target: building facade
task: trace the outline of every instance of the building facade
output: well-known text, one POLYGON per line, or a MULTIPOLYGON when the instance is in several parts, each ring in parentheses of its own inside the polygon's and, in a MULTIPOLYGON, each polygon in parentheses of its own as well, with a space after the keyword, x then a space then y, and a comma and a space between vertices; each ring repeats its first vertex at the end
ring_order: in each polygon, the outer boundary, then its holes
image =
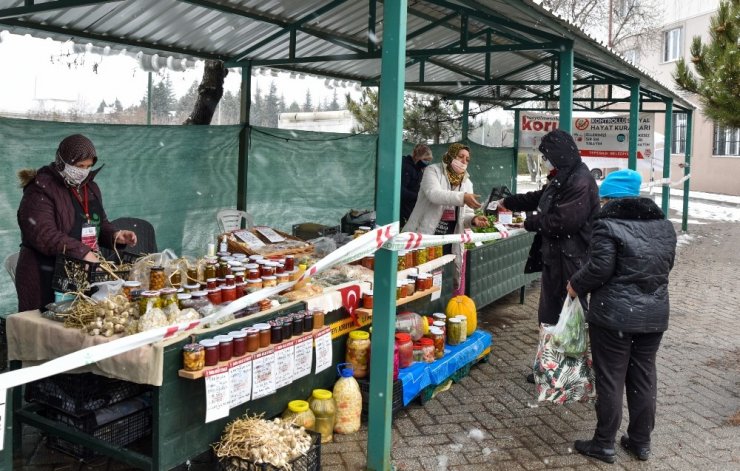
MULTIPOLYGON (((690 64, 690 46, 694 36, 701 36, 703 41, 708 41, 710 20, 719 7, 720 0, 663 0, 663 22, 654 41, 639 48, 628 44, 620 52, 628 59, 683 95, 677 88, 672 77, 677 61, 681 56, 690 64)), ((693 152, 691 156, 691 190, 740 196, 740 129, 720 127, 703 115, 697 95, 685 94, 686 98, 698 106, 693 118, 693 152)), ((683 170, 679 165, 683 164, 686 138, 686 114, 673 114, 671 181, 677 181, 683 174, 683 170)), ((663 127, 663 113, 656 113, 657 128, 663 127)))

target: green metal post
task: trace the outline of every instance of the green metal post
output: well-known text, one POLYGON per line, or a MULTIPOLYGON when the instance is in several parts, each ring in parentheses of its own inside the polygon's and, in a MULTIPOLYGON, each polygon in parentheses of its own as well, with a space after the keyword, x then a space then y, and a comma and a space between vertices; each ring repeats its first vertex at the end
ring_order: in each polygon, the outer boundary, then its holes
POLYGON ((573 97, 573 74, 574 58, 573 45, 572 41, 564 41, 560 47, 559 56, 559 73, 560 89, 559 112, 559 128, 569 133, 572 133, 573 97))
MULTIPOLYGON (((383 225, 399 220, 403 114, 407 12, 407 0, 384 3, 381 79, 379 93, 379 136, 378 140, 377 181, 381 182, 376 187, 377 223, 383 225)), ((396 306, 395 292, 396 282, 397 252, 382 249, 377 252, 374 279, 375 304, 374 305, 371 368, 374 373, 370 385, 367 458, 367 469, 374 471, 389 471, 391 467, 390 457, 391 451, 392 396, 393 390, 392 371, 396 306)))
POLYGON ((469 100, 465 99, 463 102, 462 121, 461 125, 462 129, 462 141, 467 141, 468 139, 469 126, 468 122, 469 116, 469 100))
POLYGON ((240 123, 242 127, 239 134, 239 156, 237 172, 237 209, 247 212, 247 196, 248 163, 250 130, 250 123, 249 118, 251 102, 251 78, 252 66, 250 61, 246 61, 246 65, 242 69, 242 73, 240 105, 240 123))
POLYGON ((628 169, 636 170, 637 166, 637 149, 639 122, 640 85, 639 80, 633 80, 630 84, 630 103, 629 126, 628 165, 628 169))
MULTIPOLYGON (((662 179, 667 182, 670 177, 671 143, 672 145, 672 129, 673 99, 671 98, 667 98, 665 104, 664 149, 662 179)), ((668 218, 670 195, 670 187, 664 184, 662 187, 662 198, 661 207, 666 218, 668 218)))
POLYGON ((147 106, 147 125, 151 125, 152 121, 152 95, 153 85, 152 72, 148 72, 148 83, 147 106))
POLYGON ((520 130, 519 126, 520 122, 520 111, 515 109, 514 114, 514 130, 513 143, 514 153, 512 165, 512 177, 511 192, 515 195, 517 192, 518 163, 519 153, 519 144, 520 130))
MULTIPOLYGON (((693 111, 687 111, 687 123, 685 148, 684 171, 684 177, 689 177, 691 170, 690 166, 691 160, 692 149, 693 115, 693 111)), ((690 178, 688 178, 684 181, 683 196, 682 225, 682 231, 687 232, 687 225, 689 206, 690 178)))

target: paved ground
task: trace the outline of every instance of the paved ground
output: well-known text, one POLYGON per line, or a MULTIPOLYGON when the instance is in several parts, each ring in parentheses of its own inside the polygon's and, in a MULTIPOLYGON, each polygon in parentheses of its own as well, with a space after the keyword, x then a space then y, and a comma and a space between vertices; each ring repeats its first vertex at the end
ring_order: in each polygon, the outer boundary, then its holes
MULTIPOLYGON (((740 293, 740 223, 713 223, 690 226, 690 240, 678 249, 677 262, 671 277, 671 324, 659 353, 659 391, 657 421, 653 439, 653 455, 647 463, 640 462, 618 449, 618 464, 608 465, 573 453, 572 444, 575 439, 590 438, 595 422, 593 407, 586 405, 553 406, 535 404, 532 387, 523 380, 534 354, 536 340, 535 313, 538 297, 538 285, 528 289, 525 303, 521 306, 515 293, 480 312, 481 326, 493 332, 495 344, 490 364, 481 364, 471 370, 471 375, 424 405, 413 405, 398 414, 394 423, 392 459, 397 470, 468 470, 605 469, 648 470, 670 469, 711 471, 740 470, 740 332, 738 328, 740 293)), ((16 469, 25 471, 80 470, 125 470, 125 466, 102 458, 86 463, 80 463, 47 449, 42 438, 30 428, 25 434, 23 457, 16 460, 16 469)), ((360 432, 352 436, 337 436, 336 442, 322 447, 323 471, 364 469, 366 457, 366 428, 360 432)), ((216 469, 208 457, 198 457, 189 468, 199 471, 216 469)))

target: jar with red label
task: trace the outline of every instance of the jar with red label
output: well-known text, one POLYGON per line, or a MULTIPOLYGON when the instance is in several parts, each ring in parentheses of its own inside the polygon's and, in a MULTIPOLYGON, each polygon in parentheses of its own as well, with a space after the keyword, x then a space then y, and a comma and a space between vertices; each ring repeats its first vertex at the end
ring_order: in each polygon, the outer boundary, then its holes
POLYGON ((275 266, 275 271, 276 275, 285 273, 284 264, 280 263, 276 263, 275 266))
POLYGON ((243 283, 246 281, 245 278, 245 271, 243 270, 239 270, 235 272, 234 271, 235 283, 237 286, 239 283, 243 283))
POLYGON ((275 274, 275 267, 273 263, 271 262, 265 262, 260 265, 260 274, 262 278, 269 276, 274 276, 275 274))
POLYGON ((223 301, 222 297, 221 288, 219 287, 215 287, 215 288, 207 290, 208 295, 207 295, 209 300, 214 306, 217 305, 221 304, 223 301))
POLYGON ((235 286, 236 282, 235 276, 233 274, 229 274, 224 277, 226 286, 235 286))
POLYGON ((250 280, 256 280, 261 278, 260 274, 260 270, 257 268, 252 268, 254 269, 249 269, 247 272, 247 279, 250 280))
POLYGON ((243 356, 246 352, 246 332, 239 330, 241 331, 232 331, 227 334, 232 337, 233 341, 233 356, 238 357, 243 356))
POLYGON ((241 282, 243 283, 237 283, 235 289, 236 287, 236 297, 237 299, 242 297, 246 295, 247 283, 241 282))
POLYGON ((204 339, 199 342, 204 348, 204 366, 215 366, 219 361, 219 342, 214 339, 204 339))
POLYGON ((211 290, 209 289, 214 289, 218 286, 217 279, 217 278, 213 277, 215 278, 208 278, 206 281, 206 289, 211 290))
POLYGON ((236 286, 232 286, 226 285, 221 290, 222 302, 230 302, 236 300, 237 296, 236 295, 236 286))
POLYGON ((396 345, 398 346, 398 350, 399 368, 401 369, 406 368, 413 363, 413 344, 410 333, 397 333, 395 336, 396 345))
POLYGON ((213 338, 219 342, 219 362, 227 361, 231 359, 233 355, 233 338, 229 335, 218 335, 213 338))
POLYGON ((363 304, 363 308, 368 309, 373 309, 373 291, 371 290, 365 290, 363 294, 362 302, 363 304))
POLYGON ((295 265, 294 256, 292 255, 287 255, 285 256, 284 265, 284 270, 287 272, 291 272, 295 269, 295 265))

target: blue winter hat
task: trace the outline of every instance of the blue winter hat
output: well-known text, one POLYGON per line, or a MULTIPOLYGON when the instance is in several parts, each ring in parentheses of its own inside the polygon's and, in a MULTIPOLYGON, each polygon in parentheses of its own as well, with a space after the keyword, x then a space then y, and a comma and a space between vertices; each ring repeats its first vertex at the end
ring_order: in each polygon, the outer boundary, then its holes
POLYGON ((599 194, 601 198, 612 198, 635 197, 639 196, 641 181, 641 175, 636 171, 627 169, 623 169, 609 174, 602 183, 600 187, 599 194))

